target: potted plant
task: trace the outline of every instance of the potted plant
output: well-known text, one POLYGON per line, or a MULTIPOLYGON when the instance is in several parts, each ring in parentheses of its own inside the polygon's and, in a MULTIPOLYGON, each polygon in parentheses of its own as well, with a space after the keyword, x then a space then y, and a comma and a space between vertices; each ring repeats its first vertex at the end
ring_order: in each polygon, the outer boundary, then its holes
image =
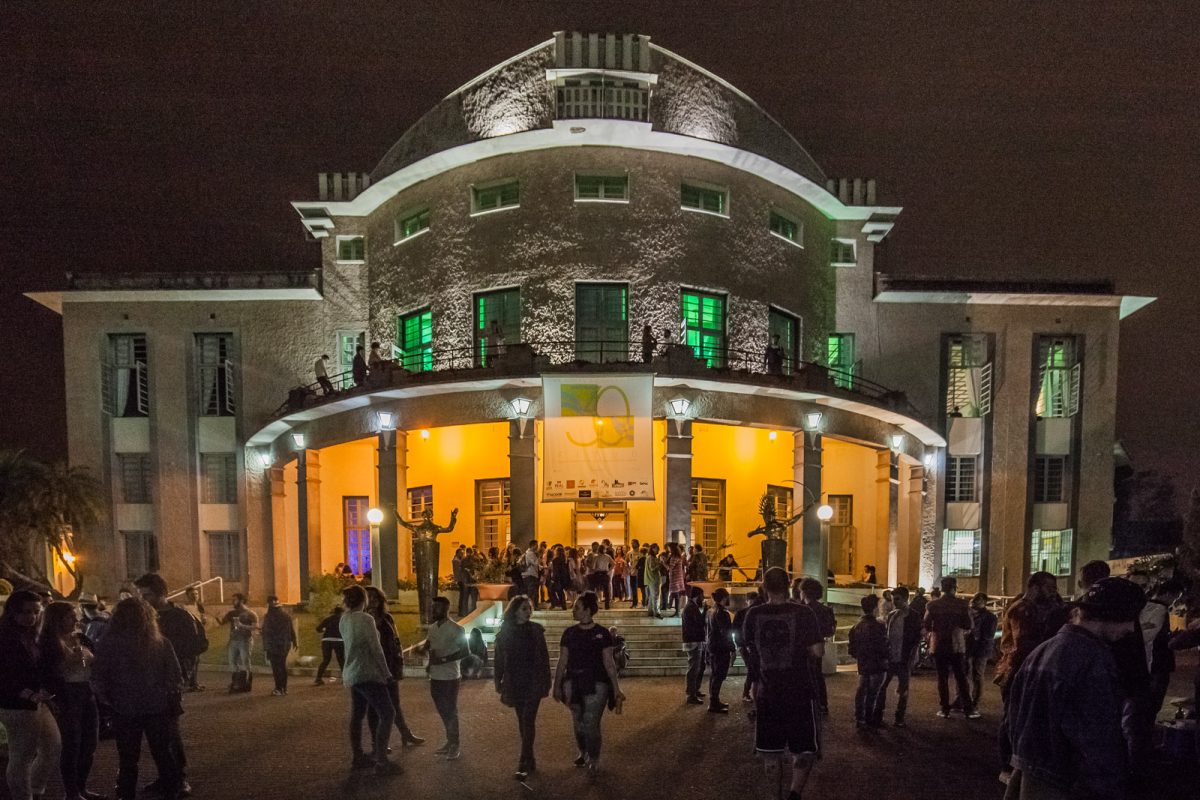
POLYGON ((506 600, 512 584, 509 578, 507 566, 501 562, 497 561, 485 565, 479 574, 477 586, 479 600, 506 600))

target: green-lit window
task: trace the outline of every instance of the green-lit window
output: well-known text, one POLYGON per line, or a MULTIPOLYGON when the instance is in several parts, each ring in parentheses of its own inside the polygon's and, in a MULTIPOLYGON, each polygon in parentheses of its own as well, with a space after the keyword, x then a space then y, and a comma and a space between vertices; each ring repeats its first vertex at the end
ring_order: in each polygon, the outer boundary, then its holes
POLYGON ((830 263, 834 266, 855 266, 857 263, 855 242, 853 240, 833 239, 831 243, 830 263))
POLYGON ((981 530, 944 530, 941 575, 958 577, 969 576, 978 576, 980 572, 982 533, 981 530))
POLYGON ((769 308, 768 325, 769 344, 773 346, 778 335, 778 347, 783 351, 782 366, 782 374, 790 374, 798 367, 800 348, 800 320, 796 316, 775 308, 769 308))
POLYGON ((592 200, 609 201, 625 201, 629 200, 628 185, 628 177, 624 175, 619 176, 607 175, 591 175, 575 174, 575 200, 580 201, 592 200))
POLYGON ((846 333, 833 333, 828 336, 827 349, 827 364, 830 371, 830 376, 836 386, 848 389, 853 388, 856 365, 855 360, 854 335, 846 333))
POLYGON ((576 356, 578 360, 597 363, 629 361, 628 344, 628 289, 626 284, 586 283, 576 283, 576 356))
POLYGON ((361 236, 349 236, 347 237, 339 237, 337 241, 337 260, 342 261, 353 262, 365 260, 365 238, 361 236))
POLYGON ((433 369, 432 323, 431 311, 427 308, 398 317, 396 343, 393 356, 407 370, 415 372, 427 371, 433 369))
POLYGON ((802 246, 802 226, 794 220, 776 211, 771 211, 769 217, 769 229, 771 233, 797 245, 802 246))
POLYGON ((1032 532, 1031 543, 1031 572, 1045 571, 1058 576, 1068 576, 1072 574, 1073 529, 1053 530, 1040 530, 1036 529, 1032 532))
POLYGON ((698 186, 690 184, 681 184, 681 204, 683 208, 702 211, 720 215, 727 215, 727 194, 724 190, 698 186))
POLYGON ((519 206, 520 200, 519 182, 513 181, 481 188, 477 187, 472 187, 472 212, 477 213, 506 208, 519 206))
POLYGON ((475 366, 487 366, 493 358, 500 355, 506 345, 521 342, 521 310, 519 289, 511 288, 475 294, 475 366))
POLYGON ((1081 389, 1080 370, 1073 337, 1042 336, 1038 338, 1037 346, 1036 365, 1039 371, 1038 378, 1039 391, 1035 407, 1035 414, 1041 418, 1062 418, 1074 416, 1079 410, 1081 389))
POLYGON ((682 311, 684 326, 684 344, 692 347, 696 357, 704 360, 709 367, 722 367, 725 363, 726 354, 725 327, 726 321, 725 296, 689 290, 684 290, 682 294, 682 311))
POLYGON ((397 220, 395 234, 395 241, 399 242, 410 238, 430 228, 430 210, 426 208, 421 210, 408 214, 397 220))

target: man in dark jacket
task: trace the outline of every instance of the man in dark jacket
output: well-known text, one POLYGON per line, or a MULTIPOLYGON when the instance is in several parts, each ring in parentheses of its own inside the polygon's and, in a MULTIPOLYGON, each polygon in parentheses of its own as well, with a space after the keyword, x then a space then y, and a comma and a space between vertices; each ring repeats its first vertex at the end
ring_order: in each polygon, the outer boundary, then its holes
MULTIPOLYGON (((757 677, 755 668, 745 647, 744 626, 745 618, 750 608, 763 602, 758 591, 752 590, 746 595, 746 604, 734 614, 732 626, 732 633, 735 645, 746 667, 747 672, 743 687, 743 702, 752 702, 752 693, 757 677)), ((750 714, 754 713, 752 708, 750 714)))
MULTIPOLYGON (((832 608, 821 602, 823 587, 819 581, 811 577, 793 581, 792 598, 811 609, 816 617, 822 635, 826 642, 832 640, 836 631, 836 617, 832 608)), ((817 693, 818 704, 822 714, 828 715, 828 693, 821 659, 814 659, 812 666, 814 683, 817 693)))
MULTIPOLYGON (((147 573, 133 581, 142 599, 156 610, 161 634, 173 646, 185 684, 197 666, 198 658, 202 651, 196 620, 187 610, 167 600, 168 588, 164 579, 156 573, 147 573)), ((172 726, 170 749, 179 767, 181 784, 180 796, 191 795, 191 788, 186 779, 186 755, 182 739, 180 725, 172 726)), ((161 786, 157 781, 146 788, 149 793, 154 794, 160 792, 161 786)), ((205 637, 204 648, 208 644, 205 637)))
POLYGON ((882 708, 878 703, 878 696, 882 688, 887 669, 889 650, 886 628, 876 615, 879 602, 879 597, 871 593, 860 600, 863 615, 849 633, 849 655, 856 659, 859 678, 855 699, 855 718, 857 727, 882 726, 882 708))
POLYGON ((682 630, 683 648, 688 654, 688 670, 686 680, 686 703, 695 705, 702 704, 704 695, 700 690, 704 674, 705 660, 706 619, 703 604, 704 592, 700 587, 692 586, 689 591, 689 597, 682 613, 682 630))
POLYGON ((966 645, 966 632, 971 630, 972 624, 968 603, 957 595, 957 579, 945 576, 941 581, 942 596, 930 601, 927 607, 924 619, 925 628, 930 634, 930 648, 937 669, 939 698, 941 707, 938 716, 944 718, 950 717, 949 675, 953 671, 959 697, 963 699, 963 711, 968 718, 974 719, 980 716, 970 701, 971 693, 967 679, 965 663, 966 645))
POLYGON ((875 718, 882 721, 888 689, 893 679, 897 681, 897 701, 893 725, 904 728, 911 673, 916 660, 923 621, 909 606, 909 590, 901 585, 893 591, 894 609, 889 613, 885 622, 889 649, 887 673, 877 696, 875 718))
POLYGON ((1078 600, 1069 624, 1031 653, 1013 679, 1009 691, 1008 721, 1013 750, 1011 762, 1014 769, 1005 798, 1011 800, 1027 797, 1052 798, 1083 797, 1098 799, 1123 797, 1127 752, 1121 728, 1122 694, 1111 644, 1131 632, 1145 599, 1139 587, 1121 578, 1104 578, 1092 585, 1078 600))
POLYGON ((365 348, 360 344, 356 349, 356 353, 352 362, 352 377, 356 386, 365 386, 367 379, 369 369, 365 355, 365 348))
POLYGON ((987 609, 988 595, 983 592, 974 594, 970 602, 970 612, 972 627, 967 643, 966 662, 972 694, 970 700, 973 707, 978 710, 982 694, 983 678, 987 664, 993 655, 998 619, 994 613, 987 609))
POLYGON ((281 607, 277 596, 272 595, 267 598, 268 607, 261 624, 262 638, 266 655, 272 669, 275 687, 271 694, 275 696, 287 695, 288 674, 287 669, 287 657, 290 650, 298 648, 298 641, 291 615, 281 607))
POLYGON ((728 713, 729 706, 720 700, 720 690, 729 670, 734 654, 732 619, 729 613, 730 597, 728 590, 722 587, 714 591, 712 596, 714 607, 708 619, 706 649, 711 670, 709 684, 709 711, 715 713, 728 713))

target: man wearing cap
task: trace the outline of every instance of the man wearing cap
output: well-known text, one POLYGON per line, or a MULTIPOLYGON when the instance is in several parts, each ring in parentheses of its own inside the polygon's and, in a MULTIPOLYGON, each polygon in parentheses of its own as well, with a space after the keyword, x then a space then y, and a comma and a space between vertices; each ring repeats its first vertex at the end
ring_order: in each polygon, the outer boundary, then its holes
POLYGON ((84 592, 79 596, 79 605, 82 612, 82 632, 93 650, 103 636, 107 629, 111 617, 105 612, 100 610, 98 597, 93 593, 84 592))
POLYGON ((1111 644, 1131 632, 1146 599, 1139 588, 1128 580, 1110 577, 1097 581, 1078 599, 1069 623, 1031 653, 1013 679, 1010 690, 1008 720, 1013 752, 1011 762, 1014 769, 1004 800, 1065 800, 1069 797, 1114 798, 1124 797, 1122 783, 1126 775, 1127 751, 1121 728, 1122 695, 1111 644))

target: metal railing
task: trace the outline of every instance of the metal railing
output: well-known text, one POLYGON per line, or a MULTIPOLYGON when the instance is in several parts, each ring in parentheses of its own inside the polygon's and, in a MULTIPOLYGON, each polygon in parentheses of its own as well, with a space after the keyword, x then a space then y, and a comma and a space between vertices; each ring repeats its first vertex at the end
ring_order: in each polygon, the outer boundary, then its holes
POLYGON ((195 581, 172 593, 168 594, 166 599, 169 600, 183 595, 190 589, 196 589, 199 601, 204 603, 204 587, 209 584, 216 583, 218 590, 218 602, 224 604, 223 578, 218 575, 208 579, 195 581))
POLYGON ((520 375, 535 374, 557 367, 580 367, 599 365, 632 371, 646 367, 660 373, 726 380, 770 381, 783 387, 822 392, 838 392, 861 397, 916 414, 904 394, 847 371, 832 369, 826 365, 783 357, 775 369, 771 367, 763 352, 672 344, 657 346, 652 354, 644 353, 641 342, 614 340, 551 340, 499 345, 478 344, 459 348, 424 349, 400 354, 369 374, 364 386, 353 385, 349 371, 329 376, 336 390, 327 394, 318 380, 290 391, 288 400, 275 411, 275 417, 307 408, 333 397, 399 385, 470 378, 488 374, 520 375))

